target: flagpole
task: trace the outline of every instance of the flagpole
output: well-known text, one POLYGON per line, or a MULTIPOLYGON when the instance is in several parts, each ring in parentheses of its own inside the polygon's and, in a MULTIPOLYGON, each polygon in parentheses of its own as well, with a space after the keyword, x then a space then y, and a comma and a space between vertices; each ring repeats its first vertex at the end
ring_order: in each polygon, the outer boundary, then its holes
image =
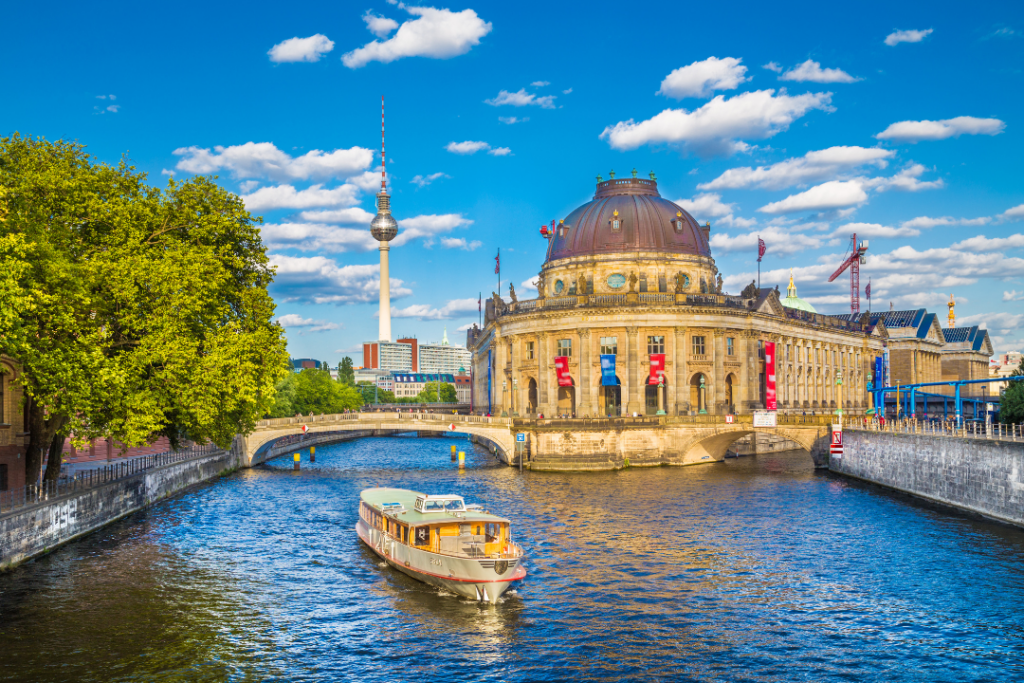
POLYGON ((502 295, 501 288, 500 265, 500 247, 497 251, 497 257, 496 262, 497 266, 496 269, 498 277, 498 294, 500 298, 502 295))
POLYGON ((758 234, 758 247, 759 255, 757 260, 758 274, 758 295, 760 295, 760 265, 761 261, 760 248, 760 244, 761 242, 758 234))

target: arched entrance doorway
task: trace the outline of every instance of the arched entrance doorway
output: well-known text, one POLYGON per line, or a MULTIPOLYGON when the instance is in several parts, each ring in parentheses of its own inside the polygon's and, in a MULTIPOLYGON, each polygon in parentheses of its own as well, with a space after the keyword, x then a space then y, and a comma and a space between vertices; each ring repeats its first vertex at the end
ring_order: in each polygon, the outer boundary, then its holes
POLYGON ((616 375, 616 385, 602 386, 599 395, 599 414, 610 417, 616 417, 621 415, 621 382, 616 375))
MULTIPOLYGON (((656 415, 659 409, 659 399, 658 395, 659 389, 659 385, 649 383, 645 385, 645 415, 656 415)), ((667 400, 668 383, 666 378, 663 391, 667 400)))
POLYGON ((574 381, 572 386, 559 386, 558 390, 557 409, 557 415, 561 416, 565 415, 570 417, 575 415, 575 388, 574 381))
POLYGON ((705 375, 701 373, 697 373, 691 378, 690 385, 690 404, 692 409, 698 413, 707 412, 706 400, 711 388, 705 375), (700 388, 703 382, 704 388, 700 388))
POLYGON ((536 414, 537 410, 537 383, 534 378, 530 378, 529 380, 527 396, 527 414, 536 414))
POLYGON ((735 413, 733 388, 735 379, 733 374, 728 374, 725 380, 725 401, 730 413, 735 413))

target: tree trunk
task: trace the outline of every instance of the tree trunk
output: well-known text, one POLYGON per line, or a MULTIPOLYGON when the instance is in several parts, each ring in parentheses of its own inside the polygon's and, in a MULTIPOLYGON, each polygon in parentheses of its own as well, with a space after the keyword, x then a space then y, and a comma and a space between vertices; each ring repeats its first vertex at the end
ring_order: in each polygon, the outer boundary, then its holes
POLYGON ((61 472, 63 448, 66 435, 63 429, 55 431, 49 447, 49 454, 45 476, 45 480, 52 481, 56 481, 59 477, 61 472))
MULTIPOLYGON (((39 481, 43 460, 44 452, 51 451, 51 459, 53 444, 57 436, 63 429, 67 422, 66 417, 55 415, 47 415, 44 407, 34 400, 29 399, 26 406, 30 434, 28 447, 25 460, 26 474, 26 484, 34 484, 39 481)), ((59 474, 59 465, 55 474, 51 468, 49 478, 55 479, 59 474)))

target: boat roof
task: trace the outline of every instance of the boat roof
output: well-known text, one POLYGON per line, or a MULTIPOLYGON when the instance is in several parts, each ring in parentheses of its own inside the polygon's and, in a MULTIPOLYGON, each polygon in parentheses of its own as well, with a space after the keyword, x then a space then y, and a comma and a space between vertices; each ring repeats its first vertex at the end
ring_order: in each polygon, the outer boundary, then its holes
POLYGON ((457 495, 430 495, 410 490, 393 488, 372 488, 363 490, 360 495, 362 501, 394 518, 411 525, 430 523, 443 523, 457 520, 467 522, 498 522, 509 523, 508 519, 476 509, 461 510, 457 513, 447 512, 419 512, 416 505, 417 497, 429 501, 459 501, 464 503, 462 497, 457 495))

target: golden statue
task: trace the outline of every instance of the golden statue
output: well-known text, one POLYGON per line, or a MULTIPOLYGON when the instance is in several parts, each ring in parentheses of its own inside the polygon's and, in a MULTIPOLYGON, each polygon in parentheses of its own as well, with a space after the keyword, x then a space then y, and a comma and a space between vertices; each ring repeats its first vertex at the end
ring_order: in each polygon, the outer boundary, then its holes
POLYGON ((948 315, 948 327, 951 329, 955 327, 955 311, 954 313, 955 302, 953 294, 951 294, 950 299, 947 305, 949 310, 948 315))

